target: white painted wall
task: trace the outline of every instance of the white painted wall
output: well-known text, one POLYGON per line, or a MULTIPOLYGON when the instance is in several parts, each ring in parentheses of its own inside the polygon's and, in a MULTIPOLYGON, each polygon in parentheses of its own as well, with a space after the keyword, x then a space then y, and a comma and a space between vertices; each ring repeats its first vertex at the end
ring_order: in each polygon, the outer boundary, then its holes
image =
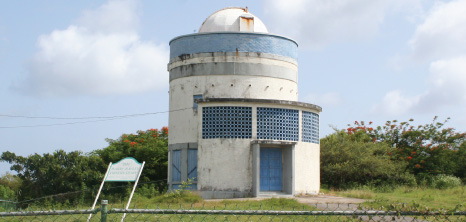
MULTIPOLYGON (((265 107, 294 109, 315 112, 314 110, 288 105, 272 104, 270 103, 256 104, 236 102, 218 102, 214 103, 209 103, 199 104, 199 107, 216 106, 246 106, 253 107, 253 119, 252 123, 253 135, 251 139, 202 139, 200 134, 198 138, 198 175, 199 179, 198 186, 198 190, 237 191, 250 191, 252 184, 252 151, 250 141, 257 138, 257 118, 256 113, 257 107, 265 107)), ((295 146, 295 194, 317 194, 320 189, 320 144, 297 142, 295 146)), ((197 120, 201 121, 202 116, 197 116, 197 120)), ((200 124, 197 131, 202 132, 200 124)), ((300 120, 300 138, 302 133, 300 120)))
POLYGON ((319 193, 320 187, 320 144, 298 142, 295 147, 295 194, 315 194, 319 193))
POLYGON ((203 140, 201 139, 198 144, 198 190, 217 191, 231 191, 250 192, 252 185, 252 152, 250 148, 250 139, 209 139, 203 140))
POLYGON ((191 109, 193 106, 193 95, 202 94, 204 98, 245 98, 268 99, 297 101, 297 84, 293 81, 269 77, 247 76, 227 75, 217 76, 212 75, 208 76, 197 76, 175 79, 170 82, 170 96, 169 109, 172 111, 169 116, 169 127, 170 131, 169 138, 169 144, 196 142, 199 135, 198 126, 197 113, 191 109), (174 110, 186 109, 181 111, 174 111, 174 110))

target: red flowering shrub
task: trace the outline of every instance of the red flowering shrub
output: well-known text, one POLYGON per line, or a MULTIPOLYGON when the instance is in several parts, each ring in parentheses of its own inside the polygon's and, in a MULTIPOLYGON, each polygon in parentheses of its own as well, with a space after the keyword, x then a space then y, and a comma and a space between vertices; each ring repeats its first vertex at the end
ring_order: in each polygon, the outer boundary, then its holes
MULTIPOLYGON (((119 138, 115 140, 111 139, 107 139, 109 146, 101 150, 93 151, 97 154, 107 163, 112 162, 116 162, 126 157, 132 157, 141 162, 146 161, 145 166, 140 179, 141 182, 159 180, 163 180, 167 178, 168 141, 168 127, 163 127, 161 131, 157 129, 151 129, 144 131, 140 130, 135 134, 124 134, 119 138)), ((163 190, 166 186, 165 181, 159 185, 158 189, 163 190)))
POLYGON ((415 126, 409 124, 415 120, 411 119, 406 122, 399 123, 395 120, 386 122, 383 126, 369 127, 372 123, 366 126, 363 121, 355 121, 354 125, 350 125, 345 131, 349 135, 353 136, 357 140, 362 140, 368 142, 377 143, 382 142, 387 144, 392 148, 389 153, 393 161, 397 161, 402 160, 408 162, 406 171, 417 175, 430 175, 441 174, 452 175, 466 179, 466 133, 461 133, 457 132, 452 128, 444 128, 449 118, 443 122, 438 122, 436 116, 432 123, 415 126))

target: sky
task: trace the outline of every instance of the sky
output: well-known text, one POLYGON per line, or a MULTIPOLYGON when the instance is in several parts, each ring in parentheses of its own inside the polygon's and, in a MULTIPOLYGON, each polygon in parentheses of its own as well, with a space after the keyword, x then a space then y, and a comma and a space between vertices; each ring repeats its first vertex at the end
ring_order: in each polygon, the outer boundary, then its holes
MULTIPOLYGON (((0 17, 0 152, 9 151, 24 156, 54 152, 59 149, 70 151, 79 150, 85 153, 108 146, 106 138, 116 139, 123 134, 168 126, 168 71, 169 40, 177 36, 197 32, 204 19, 219 9, 232 6, 248 7, 250 12, 260 18, 271 33, 290 37, 298 42, 299 83, 299 101, 316 104, 323 108, 320 118, 320 138, 357 121, 373 121, 375 126, 383 124, 388 120, 406 121, 413 117, 415 125, 430 123, 436 115, 442 121, 450 117, 447 126, 466 132, 466 12, 466 0, 278 0, 247 1, 233 0, 212 1, 202 0, 155 1, 143 0, 82 0, 78 1, 40 0, 9 1, 1 0, 0 17)), ((0 175, 9 170, 9 164, 0 162, 0 175)))

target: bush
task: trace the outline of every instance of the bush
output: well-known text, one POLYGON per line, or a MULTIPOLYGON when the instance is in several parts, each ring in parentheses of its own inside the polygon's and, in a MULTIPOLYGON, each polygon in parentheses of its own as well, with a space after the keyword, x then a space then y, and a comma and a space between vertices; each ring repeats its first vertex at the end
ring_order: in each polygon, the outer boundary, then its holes
POLYGON ((438 175, 434 177, 434 184, 433 182, 434 188, 441 189, 445 189, 452 188, 460 186, 462 184, 460 179, 454 176, 446 175, 441 174, 443 175, 438 175))
POLYGON ((342 131, 338 131, 322 139, 321 140, 321 181, 329 186, 329 188, 340 189, 349 189, 365 185, 372 187, 383 187, 383 190, 387 190, 387 187, 392 188, 399 185, 413 185, 415 180, 412 175, 405 173, 406 163, 399 161, 390 160, 390 147, 385 143, 374 143, 371 138, 361 132, 356 132, 355 134, 349 135, 342 131))
POLYGON ((16 198, 16 196, 15 191, 8 187, 0 184, 0 199, 5 200, 15 200, 16 198))

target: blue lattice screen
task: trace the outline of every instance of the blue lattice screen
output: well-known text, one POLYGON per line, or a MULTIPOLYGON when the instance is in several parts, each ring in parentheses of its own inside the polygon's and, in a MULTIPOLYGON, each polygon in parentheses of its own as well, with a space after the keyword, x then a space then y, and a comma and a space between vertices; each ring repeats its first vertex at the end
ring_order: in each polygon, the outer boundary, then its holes
POLYGON ((223 138, 252 138, 252 107, 221 106, 217 106, 215 107, 203 107, 202 110, 203 115, 202 118, 202 139, 223 138))
POLYGON ((309 142, 319 144, 319 115, 315 113, 303 111, 302 114, 302 141, 305 142, 309 142))
POLYGON ((257 133, 258 139, 286 140, 293 141, 298 141, 299 137, 299 111, 297 110, 276 108, 267 108, 257 107, 257 133))

